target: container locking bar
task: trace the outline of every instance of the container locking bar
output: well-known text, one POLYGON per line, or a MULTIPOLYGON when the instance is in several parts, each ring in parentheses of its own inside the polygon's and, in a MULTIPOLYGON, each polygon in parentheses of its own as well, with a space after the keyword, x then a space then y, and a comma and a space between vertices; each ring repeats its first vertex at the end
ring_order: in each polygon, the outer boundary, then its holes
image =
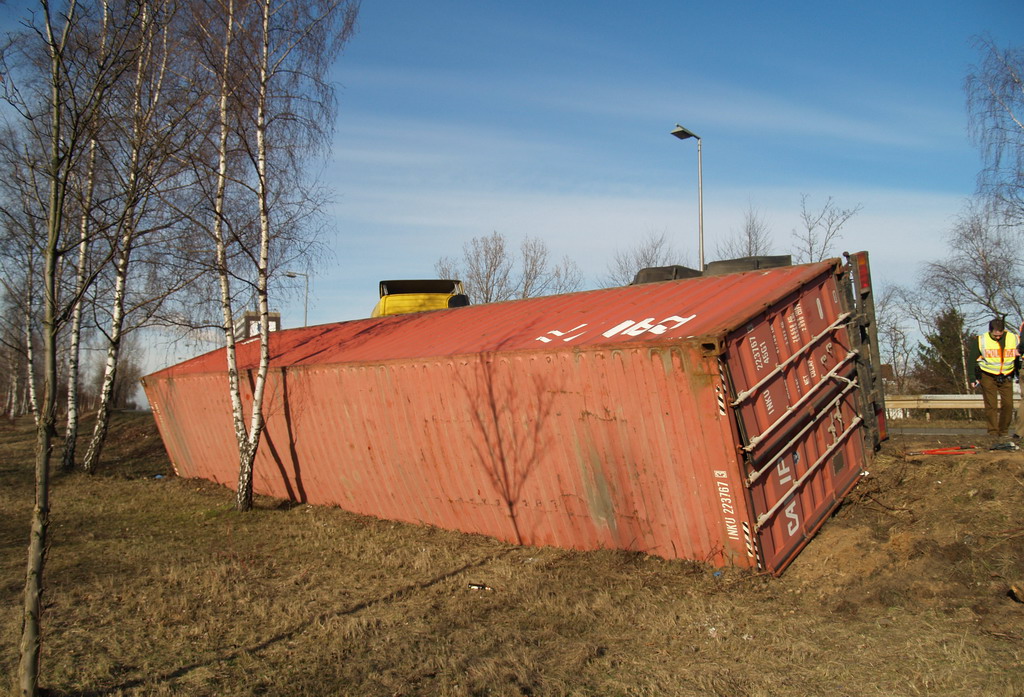
POLYGON ((835 322, 813 338, 784 361, 776 365, 775 368, 754 385, 737 395, 731 406, 737 406, 759 391, 762 386, 777 374, 808 352, 818 341, 844 324, 852 315, 848 312, 839 316, 835 322))
POLYGON ((748 443, 741 448, 748 453, 754 449, 757 445, 788 419, 789 415, 801 407, 814 396, 827 384, 830 379, 835 379, 850 382, 850 380, 838 376, 837 371, 859 355, 856 351, 851 351, 828 372, 822 378, 812 389, 785 410, 785 411, 778 419, 767 427, 762 433, 751 438, 748 443))
POLYGON ((818 414, 786 443, 779 450, 766 464, 756 471, 750 473, 747 477, 748 488, 769 471, 774 464, 789 451, 789 449, 820 421, 850 392, 858 386, 856 380, 851 380, 835 398, 826 406, 819 410, 818 414))
POLYGON ((768 511, 759 515, 755 527, 755 531, 760 531, 767 521, 776 514, 779 510, 804 483, 814 473, 827 461, 832 454, 863 421, 862 417, 856 416, 850 425, 836 440, 828 449, 792 486, 768 511))

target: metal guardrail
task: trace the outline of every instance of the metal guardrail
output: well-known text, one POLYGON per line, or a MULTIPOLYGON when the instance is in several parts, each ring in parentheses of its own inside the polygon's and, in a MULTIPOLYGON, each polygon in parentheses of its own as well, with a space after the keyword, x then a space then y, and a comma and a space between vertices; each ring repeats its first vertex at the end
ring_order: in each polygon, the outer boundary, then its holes
POLYGON ((983 399, 981 394, 936 394, 934 395, 885 395, 885 405, 887 409, 983 409, 983 399))

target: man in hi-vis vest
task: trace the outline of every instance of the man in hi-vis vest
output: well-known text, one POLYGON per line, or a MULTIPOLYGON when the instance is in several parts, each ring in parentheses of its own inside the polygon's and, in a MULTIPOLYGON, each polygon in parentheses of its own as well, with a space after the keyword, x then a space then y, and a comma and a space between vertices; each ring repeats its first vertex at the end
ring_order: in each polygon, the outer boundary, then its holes
POLYGON ((1013 384, 1020 368, 1020 355, 1018 350, 1019 338, 1015 333, 1006 331, 1004 321, 998 318, 990 321, 988 332, 978 336, 976 352, 972 352, 976 357, 974 372, 974 387, 981 385, 989 435, 999 437, 1006 437, 1013 415, 1013 384))

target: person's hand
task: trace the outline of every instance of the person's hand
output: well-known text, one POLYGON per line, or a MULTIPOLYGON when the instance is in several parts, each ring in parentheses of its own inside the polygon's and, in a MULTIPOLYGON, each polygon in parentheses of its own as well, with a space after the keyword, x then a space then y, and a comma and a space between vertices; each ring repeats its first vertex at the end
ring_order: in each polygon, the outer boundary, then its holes
POLYGON ((972 384, 971 382, 971 387, 972 389, 976 389, 979 386, 980 382, 979 380, 975 380, 972 384))

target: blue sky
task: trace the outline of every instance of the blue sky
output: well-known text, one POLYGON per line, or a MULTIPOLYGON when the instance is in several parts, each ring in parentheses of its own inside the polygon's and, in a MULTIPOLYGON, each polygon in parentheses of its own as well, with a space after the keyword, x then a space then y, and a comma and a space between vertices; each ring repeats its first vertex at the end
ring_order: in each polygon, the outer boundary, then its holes
MULTIPOLYGON (((430 277, 439 256, 459 256, 465 240, 498 231, 517 243, 525 234, 545 240, 554 257, 569 255, 582 267, 588 287, 595 287, 616 252, 634 245, 647 234, 666 234, 693 266, 697 259, 697 153, 694 141, 679 141, 668 134, 677 121, 702 136, 705 245, 711 260, 717 240, 739 231, 749 204, 757 208, 773 234, 776 253, 790 253, 802 195, 819 208, 831 196, 840 207, 864 206, 848 225, 836 251, 869 249, 877 282, 912 282, 921 261, 943 256, 945 235, 973 189, 980 160, 967 138, 963 82, 969 66, 980 58, 970 39, 985 32, 1003 46, 1019 42, 1024 10, 1021 0, 836 3, 733 3, 432 0, 363 0, 358 32, 337 65, 340 107, 334 150, 322 176, 337 198, 331 209, 333 258, 312 273, 309 307, 310 324, 369 316, 380 279, 430 277)), ((301 324, 302 292, 279 300, 285 326, 301 324)))

